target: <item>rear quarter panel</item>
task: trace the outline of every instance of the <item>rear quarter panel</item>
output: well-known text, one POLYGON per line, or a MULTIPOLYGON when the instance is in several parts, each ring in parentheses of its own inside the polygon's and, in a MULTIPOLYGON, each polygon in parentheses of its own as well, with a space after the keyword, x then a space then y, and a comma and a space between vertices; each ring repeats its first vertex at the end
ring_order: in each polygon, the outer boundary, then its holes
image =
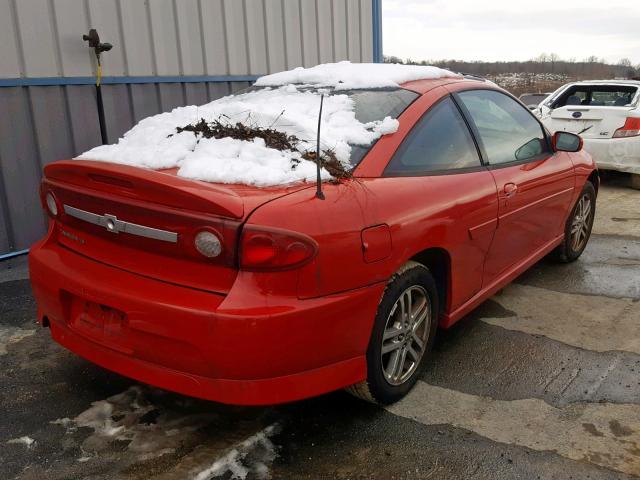
POLYGON ((375 268, 367 267, 363 258, 361 232, 365 227, 365 216, 362 209, 366 207, 368 193, 358 182, 348 181, 338 185, 328 184, 323 185, 324 201, 315 197, 315 189, 308 189, 276 200, 265 205, 252 214, 247 223, 251 224, 281 228, 303 233, 313 238, 319 245, 318 255, 312 262, 299 269, 293 271, 268 274, 254 273, 256 277, 272 277, 281 293, 296 295, 301 298, 311 298, 349 290, 374 283, 384 279, 375 268))

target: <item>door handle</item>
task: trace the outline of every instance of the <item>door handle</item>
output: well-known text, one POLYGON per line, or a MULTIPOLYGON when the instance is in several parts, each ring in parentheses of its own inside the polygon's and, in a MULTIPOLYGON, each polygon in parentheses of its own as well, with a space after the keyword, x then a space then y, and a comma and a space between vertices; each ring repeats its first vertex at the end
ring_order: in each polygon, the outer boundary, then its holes
POLYGON ((506 197, 510 197, 514 196, 517 192, 518 188, 516 184, 514 183, 508 183, 504 185, 504 193, 506 197))

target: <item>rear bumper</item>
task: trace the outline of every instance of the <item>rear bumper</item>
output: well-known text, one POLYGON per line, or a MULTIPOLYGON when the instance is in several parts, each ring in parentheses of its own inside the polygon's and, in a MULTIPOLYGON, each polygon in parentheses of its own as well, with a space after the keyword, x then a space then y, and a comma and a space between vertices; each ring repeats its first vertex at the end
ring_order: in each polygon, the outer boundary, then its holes
POLYGON ((598 167, 602 169, 640 174, 640 137, 632 137, 628 138, 602 139, 584 139, 584 149, 589 152, 596 162, 598 167))
POLYGON ((149 384, 195 397, 232 404, 255 405, 281 403, 318 395, 356 383, 366 378, 365 355, 376 309, 385 285, 378 285, 317 299, 282 298, 251 289, 253 282, 250 274, 239 275, 228 297, 173 285, 136 275, 90 260, 45 239, 30 251, 30 274, 40 322, 46 317, 54 340, 82 357, 107 369, 149 384), (99 305, 107 311, 121 312, 122 318, 88 312, 86 305, 99 305), (242 308, 237 308, 239 298, 244 299, 242 308))

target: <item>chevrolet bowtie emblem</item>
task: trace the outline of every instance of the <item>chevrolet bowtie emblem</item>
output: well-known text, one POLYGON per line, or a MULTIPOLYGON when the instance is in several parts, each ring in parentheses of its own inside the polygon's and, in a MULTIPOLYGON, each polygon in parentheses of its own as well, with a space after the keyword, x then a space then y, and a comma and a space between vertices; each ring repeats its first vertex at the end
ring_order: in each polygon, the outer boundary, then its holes
POLYGON ((119 227, 119 223, 117 217, 113 215, 107 214, 106 213, 103 217, 106 230, 112 233, 118 233, 121 231, 119 227))

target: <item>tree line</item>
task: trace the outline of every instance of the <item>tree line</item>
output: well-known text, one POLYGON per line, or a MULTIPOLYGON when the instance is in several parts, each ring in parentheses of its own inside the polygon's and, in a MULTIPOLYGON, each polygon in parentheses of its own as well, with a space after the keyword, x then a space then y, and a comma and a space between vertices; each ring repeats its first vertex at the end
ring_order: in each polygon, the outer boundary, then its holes
POLYGON ((400 63, 412 65, 433 65, 453 71, 485 76, 495 76, 510 73, 545 74, 549 73, 563 75, 573 79, 612 79, 617 78, 640 79, 640 64, 635 66, 628 58, 624 58, 615 64, 611 64, 595 56, 589 57, 580 61, 573 59, 562 59, 555 53, 548 54, 544 53, 528 61, 504 61, 496 62, 449 60, 429 60, 415 61, 411 59, 404 59, 394 56, 385 56, 384 61, 388 63, 400 63))

